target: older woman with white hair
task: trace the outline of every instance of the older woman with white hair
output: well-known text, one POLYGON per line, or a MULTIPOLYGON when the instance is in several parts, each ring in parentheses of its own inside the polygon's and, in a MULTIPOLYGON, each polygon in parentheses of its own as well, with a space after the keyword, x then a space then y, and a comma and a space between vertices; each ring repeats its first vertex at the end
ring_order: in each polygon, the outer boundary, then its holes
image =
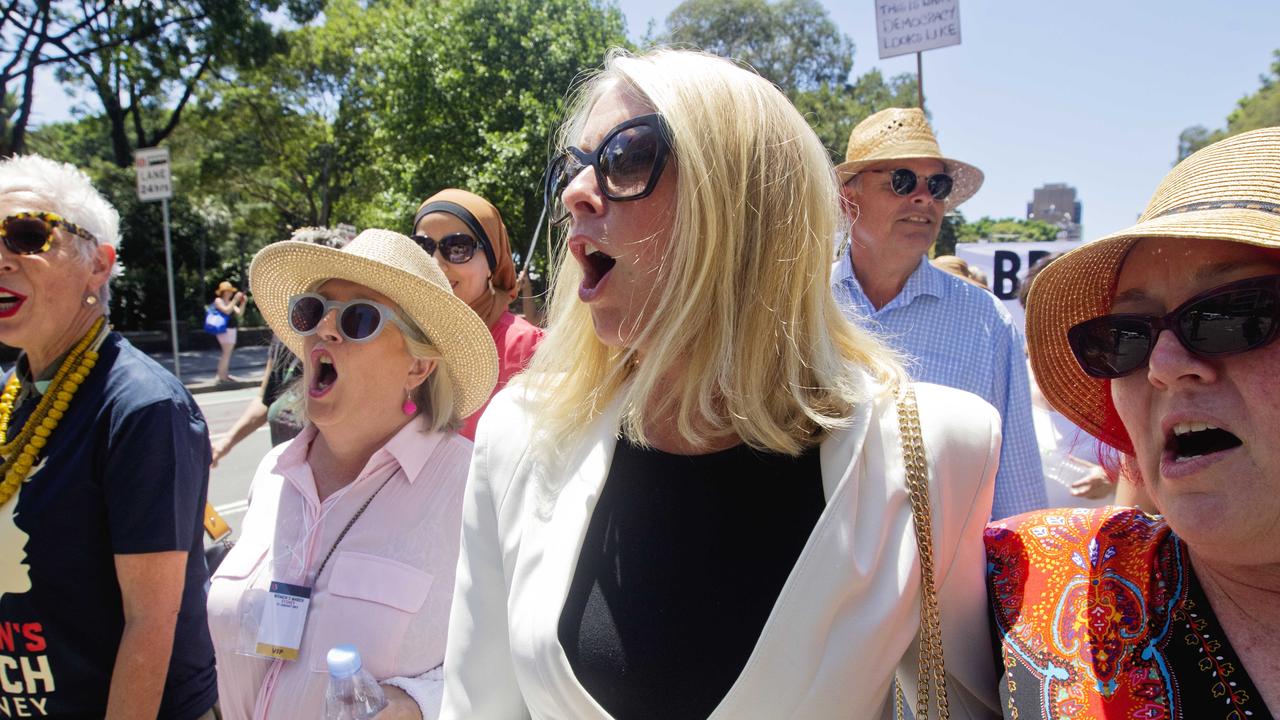
POLYGON ((217 696, 213 652, 205 621, 202 526, 210 453, 205 422, 190 395, 176 378, 111 330, 107 323, 108 283, 115 265, 119 221, 117 213, 78 169, 36 155, 0 160, 0 342, 23 351, 0 396, 0 537, 0 614, 3 691, 11 706, 41 717, 209 718, 217 696))
POLYGON ((990 511, 1000 436, 996 411, 971 394, 930 385, 908 386, 893 353, 841 315, 828 284, 839 212, 833 169, 819 139, 781 93, 763 78, 722 59, 692 52, 658 51, 636 57, 616 52, 580 93, 549 170, 548 201, 567 238, 554 283, 549 330, 528 371, 494 399, 481 422, 469 484, 446 664, 443 717, 489 720, 524 718, 724 718, 743 719, 879 717, 892 711, 895 674, 923 718, 930 698, 957 717, 993 717, 999 709, 986 620, 981 533, 990 511))
POLYGON ((496 381, 498 364, 493 341, 483 321, 456 295, 436 261, 406 236, 383 230, 367 230, 340 249, 296 241, 275 242, 258 253, 249 270, 255 301, 275 334, 303 363, 301 386, 307 425, 297 437, 271 451, 258 468, 240 540, 215 572, 209 595, 209 619, 217 651, 221 710, 226 720, 321 717, 324 712, 327 651, 339 644, 356 644, 368 672, 387 685, 392 703, 378 718, 435 718, 440 701, 440 678, 458 549, 463 493, 472 444, 457 433, 465 418, 486 402, 496 381), (265 608, 282 589, 307 609, 288 633, 265 608))

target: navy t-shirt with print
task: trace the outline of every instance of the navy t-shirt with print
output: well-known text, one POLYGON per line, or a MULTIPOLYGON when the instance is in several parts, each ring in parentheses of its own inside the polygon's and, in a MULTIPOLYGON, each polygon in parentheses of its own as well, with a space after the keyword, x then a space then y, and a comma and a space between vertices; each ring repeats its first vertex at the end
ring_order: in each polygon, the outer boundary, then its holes
MULTIPOLYGON (((114 563, 114 555, 187 550, 185 585, 159 717, 179 720, 198 718, 217 700, 214 655, 206 624, 202 519, 207 488, 210 451, 205 421, 190 395, 178 380, 115 333, 101 346, 99 362, 82 384, 16 498, 0 506, 0 717, 101 718, 105 711, 114 664, 124 626, 123 605, 114 563)), ((9 436, 15 436, 39 399, 33 394, 13 413, 9 436)))

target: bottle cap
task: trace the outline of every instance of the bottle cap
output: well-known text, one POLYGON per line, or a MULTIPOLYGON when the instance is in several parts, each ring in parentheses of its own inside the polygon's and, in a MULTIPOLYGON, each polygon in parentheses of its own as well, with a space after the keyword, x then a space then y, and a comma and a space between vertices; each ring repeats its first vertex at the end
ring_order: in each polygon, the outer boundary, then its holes
POLYGON ((330 674, 333 678, 348 678, 361 670, 362 662, 360 655, 356 647, 350 644, 342 644, 334 647, 328 651, 326 659, 330 674))

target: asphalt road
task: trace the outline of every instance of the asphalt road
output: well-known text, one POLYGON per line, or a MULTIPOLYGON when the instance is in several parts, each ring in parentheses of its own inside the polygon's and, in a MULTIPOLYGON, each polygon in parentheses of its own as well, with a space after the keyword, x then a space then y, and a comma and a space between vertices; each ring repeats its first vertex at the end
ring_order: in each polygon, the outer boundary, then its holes
MULTIPOLYGON (((271 447, 268 427, 264 425, 243 440, 211 471, 208 498, 233 528, 233 538, 237 537, 247 505, 246 501, 250 484, 259 463, 271 447)), ((250 388, 198 394, 195 398, 205 416, 211 437, 214 441, 229 431, 249 402, 258 396, 259 388, 250 388)))

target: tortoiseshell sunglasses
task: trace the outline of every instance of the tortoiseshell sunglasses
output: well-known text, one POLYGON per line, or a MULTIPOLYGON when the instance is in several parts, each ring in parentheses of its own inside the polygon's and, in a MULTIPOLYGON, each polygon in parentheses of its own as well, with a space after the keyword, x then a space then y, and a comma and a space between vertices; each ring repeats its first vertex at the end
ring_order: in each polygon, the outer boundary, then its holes
POLYGON ((86 230, 53 213, 45 212, 19 212, 5 218, 0 224, 0 236, 6 248, 12 252, 24 255, 40 254, 49 250, 52 245, 55 228, 60 227, 69 232, 96 244, 97 239, 86 230))

